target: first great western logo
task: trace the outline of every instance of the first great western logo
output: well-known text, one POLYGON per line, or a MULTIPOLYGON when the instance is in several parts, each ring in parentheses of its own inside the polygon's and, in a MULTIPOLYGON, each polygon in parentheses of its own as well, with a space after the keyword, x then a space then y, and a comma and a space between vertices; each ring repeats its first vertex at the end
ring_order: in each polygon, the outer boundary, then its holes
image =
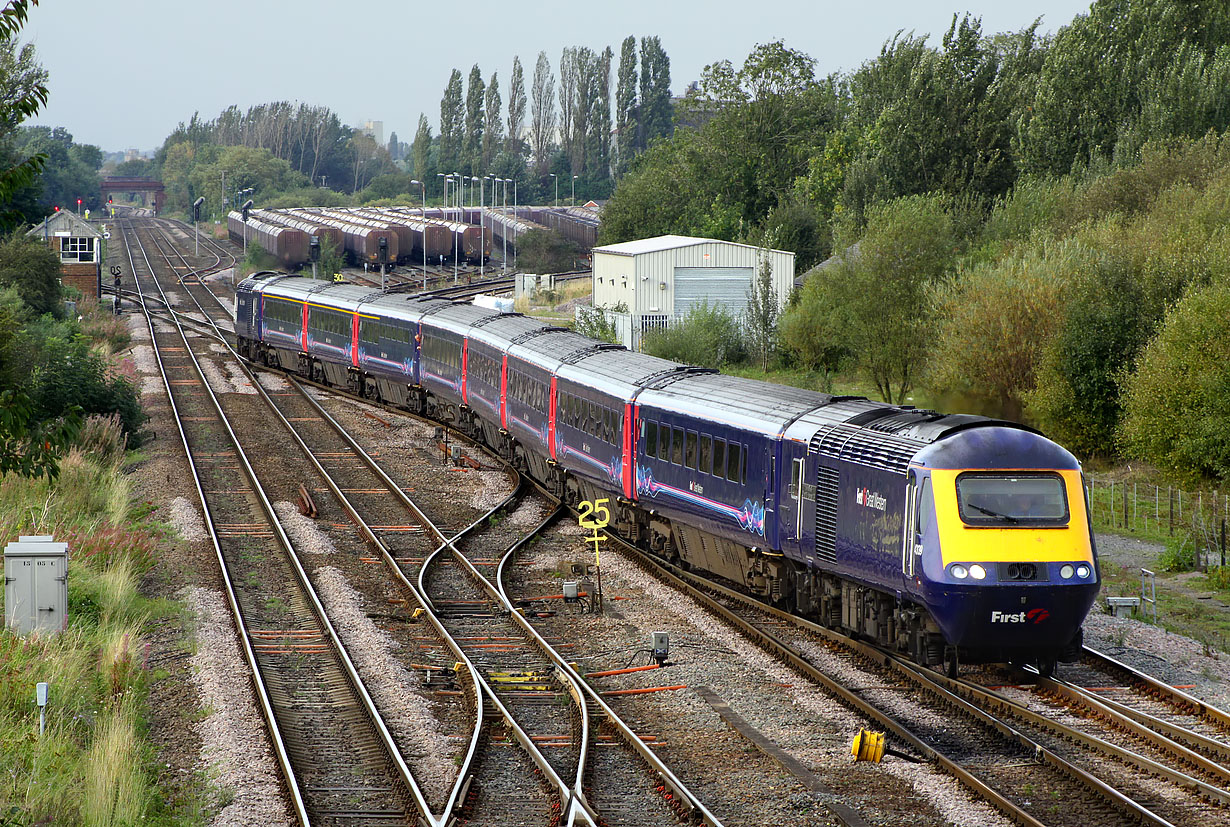
POLYGON ((1026 623, 1039 624, 1046 620, 1049 616, 1049 611, 1044 608, 1036 608, 1031 610, 1013 613, 1006 613, 998 611, 991 611, 991 623, 1009 623, 1022 624, 1026 623))

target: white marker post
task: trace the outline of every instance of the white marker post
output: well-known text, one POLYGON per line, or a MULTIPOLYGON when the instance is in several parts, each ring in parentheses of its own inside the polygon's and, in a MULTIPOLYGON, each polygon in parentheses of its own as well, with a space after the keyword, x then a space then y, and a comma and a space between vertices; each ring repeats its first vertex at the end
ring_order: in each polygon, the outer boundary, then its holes
POLYGON ((49 686, 47 682, 38 682, 36 685, 36 702, 39 708, 40 717, 39 726, 39 733, 40 737, 44 734, 45 726, 45 709, 48 699, 48 690, 49 686))

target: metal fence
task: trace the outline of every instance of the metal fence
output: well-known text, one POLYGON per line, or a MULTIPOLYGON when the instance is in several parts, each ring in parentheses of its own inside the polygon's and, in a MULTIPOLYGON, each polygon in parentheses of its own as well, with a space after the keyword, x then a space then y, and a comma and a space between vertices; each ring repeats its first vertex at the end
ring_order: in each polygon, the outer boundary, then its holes
POLYGON ((1178 488, 1119 481, 1088 474, 1086 478, 1088 503, 1095 530, 1113 530, 1160 542, 1176 536, 1194 543, 1198 565, 1203 569, 1210 565, 1224 565, 1226 554, 1226 529, 1227 515, 1230 511, 1230 494, 1219 491, 1190 491, 1178 488))

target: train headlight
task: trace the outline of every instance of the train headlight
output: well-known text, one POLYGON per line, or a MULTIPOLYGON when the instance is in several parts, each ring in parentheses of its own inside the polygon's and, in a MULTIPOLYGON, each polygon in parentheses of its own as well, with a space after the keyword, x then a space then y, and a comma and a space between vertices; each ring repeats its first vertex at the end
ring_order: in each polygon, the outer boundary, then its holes
POLYGON ((1062 579, 1070 579, 1075 572, 1075 568, 1070 564, 1066 564, 1061 567, 1060 572, 1062 579))
POLYGON ((1091 575, 1091 570, 1089 566, 1084 564, 1082 564, 1077 567, 1076 572, 1077 576, 1083 579, 1087 578, 1091 575))
POLYGON ((954 564, 949 568, 950 573, 954 578, 963 580, 968 576, 969 572, 965 566, 958 564, 954 564))
POLYGON ((987 573, 984 567, 978 564, 970 565, 970 574, 974 579, 979 580, 985 579, 987 573))

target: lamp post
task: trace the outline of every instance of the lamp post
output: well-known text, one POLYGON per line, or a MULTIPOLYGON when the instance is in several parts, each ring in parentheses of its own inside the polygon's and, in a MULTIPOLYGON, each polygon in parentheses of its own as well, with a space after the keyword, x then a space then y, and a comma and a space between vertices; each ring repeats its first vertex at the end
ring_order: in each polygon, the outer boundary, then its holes
MULTIPOLYGON (((517 182, 514 178, 513 182, 514 184, 514 218, 516 218, 518 210, 517 189, 517 182)), ((517 245, 514 243, 514 252, 513 269, 516 270, 517 250, 517 245)), ((518 241, 519 239, 519 229, 518 231, 518 241)))
MULTIPOLYGON (((455 227, 451 229, 454 237, 454 286, 459 283, 458 265, 459 263, 459 253, 458 244, 459 242, 457 229, 455 227)), ((446 182, 450 180, 454 180, 454 199, 457 195, 457 183, 454 179, 458 174, 452 173, 446 177, 446 182)), ((446 188, 446 202, 447 200, 447 186, 446 188)))
POLYGON ((579 176, 573 174, 572 179, 572 195, 570 199, 570 206, 575 206, 575 182, 579 176))
POLYGON ((448 176, 444 173, 437 173, 437 177, 445 178, 444 185, 444 200, 442 201, 442 205, 447 207, 447 184, 448 176))
POLYGON ((503 218, 505 225, 502 233, 503 247, 503 266, 502 274, 507 275, 507 250, 508 236, 511 225, 510 220, 506 212, 507 196, 507 183, 511 182, 511 179, 500 179, 503 185, 501 189, 502 195, 501 201, 503 218))
POLYGON ((480 281, 485 278, 485 200, 484 196, 485 186, 485 181, 491 176, 484 176, 479 180, 480 190, 480 203, 479 207, 480 225, 480 281))
POLYGON ((418 184, 422 188, 423 208, 423 213, 422 217, 423 221, 421 245, 423 252, 423 290, 426 291, 427 275, 427 262, 426 239, 427 231, 426 204, 425 183, 418 180, 412 180, 411 185, 418 184))
POLYGON ((558 208, 558 178, 557 174, 553 173, 549 173, 550 177, 554 178, 555 190, 555 195, 554 204, 555 208, 558 208))

